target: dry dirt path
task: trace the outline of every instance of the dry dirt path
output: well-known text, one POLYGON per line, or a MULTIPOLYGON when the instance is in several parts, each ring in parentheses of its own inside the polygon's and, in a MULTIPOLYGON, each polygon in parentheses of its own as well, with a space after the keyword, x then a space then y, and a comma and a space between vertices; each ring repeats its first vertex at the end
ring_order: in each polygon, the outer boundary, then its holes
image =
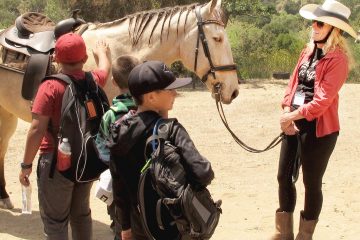
MULTIPOLYGON (((234 142, 223 126, 217 114, 214 101, 206 91, 190 91, 181 93, 170 116, 176 116, 187 129, 200 152, 211 161, 216 175, 215 179, 210 187, 215 199, 223 199, 223 213, 218 227, 212 239, 217 240, 263 240, 268 238, 273 231, 274 213, 277 206, 277 185, 276 176, 279 147, 263 154, 253 154, 245 152, 234 142)), ((322 212, 314 238, 318 240, 354 240, 359 239, 360 231, 360 180, 359 176, 360 162, 360 118, 360 85, 348 84, 341 90, 340 111, 342 127, 338 141, 323 181, 324 197, 324 203, 322 212)), ((279 106, 285 87, 285 82, 279 81, 255 81, 251 84, 241 84, 240 97, 230 105, 225 108, 229 124, 242 140, 254 147, 261 148, 268 144, 279 132, 278 120, 280 112, 279 106)), ((6 170, 7 188, 15 205, 15 210, 0 210, 0 239, 8 240, 23 239, 34 240, 41 239, 42 233, 42 225, 39 217, 36 181, 33 173, 31 179, 33 190, 33 215, 20 215, 21 203, 21 188, 18 180, 19 165, 23 153, 28 124, 20 121, 15 135, 11 141, 6 161, 6 170)), ((94 233, 95 239, 113 239, 108 227, 110 222, 104 204, 93 196, 91 201, 94 223, 94 233)), ((303 188, 300 175, 297 185, 298 193, 298 200, 295 216, 295 229, 298 225, 298 214, 303 204, 303 188)))

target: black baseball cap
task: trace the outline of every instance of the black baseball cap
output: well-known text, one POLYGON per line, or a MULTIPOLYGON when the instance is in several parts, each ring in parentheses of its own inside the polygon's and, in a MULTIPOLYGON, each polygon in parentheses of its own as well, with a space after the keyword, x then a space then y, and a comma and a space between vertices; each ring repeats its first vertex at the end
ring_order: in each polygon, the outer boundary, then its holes
POLYGON ((168 69, 168 68, 163 62, 159 61, 147 61, 134 67, 130 73, 128 78, 129 92, 134 96, 139 96, 153 91, 160 90, 167 90, 179 88, 189 84, 193 80, 190 78, 176 78, 172 71, 168 69))

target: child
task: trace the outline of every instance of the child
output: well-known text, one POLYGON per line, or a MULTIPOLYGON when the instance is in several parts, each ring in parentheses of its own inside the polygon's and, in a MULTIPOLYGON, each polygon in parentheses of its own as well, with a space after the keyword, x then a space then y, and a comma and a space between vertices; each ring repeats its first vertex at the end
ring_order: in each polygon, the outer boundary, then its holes
MULTIPOLYGON (((115 87, 119 88, 119 95, 113 99, 112 104, 113 104, 110 108, 104 115, 99 129, 99 133, 97 134, 96 143, 99 154, 101 158, 105 163, 109 163, 110 157, 110 151, 106 145, 106 139, 108 138, 109 134, 110 125, 120 118, 127 114, 131 110, 135 110, 136 106, 129 92, 128 85, 128 76, 130 72, 139 62, 136 58, 129 56, 125 55, 120 57, 113 61, 112 66, 112 81, 115 87)), ((117 208, 114 202, 108 207, 108 212, 112 220, 111 227, 114 231, 115 235, 115 240, 120 239, 119 237, 121 233, 121 226, 119 221, 121 210, 117 208)))
MULTIPOLYGON (((112 135, 114 142, 110 148, 111 152, 110 169, 112 176, 121 176, 121 186, 126 188, 127 194, 126 193, 127 201, 132 207, 125 210, 129 211, 125 215, 131 223, 131 227, 129 236, 138 240, 147 239, 142 226, 139 212, 137 208, 137 190, 141 169, 145 164, 144 149, 147 138, 151 135, 155 122, 171 109, 177 94, 175 89, 186 85, 191 82, 191 78, 177 79, 164 63, 157 61, 149 61, 135 67, 131 72, 129 76, 129 89, 138 107, 137 113, 124 120, 121 124, 112 128, 112 135)), ((200 189, 207 186, 214 177, 210 162, 198 152, 185 129, 179 122, 175 121, 169 139, 173 145, 177 147, 182 158, 185 166, 190 184, 196 189, 200 189)), ((119 189, 114 186, 114 193, 116 196, 119 189)), ((122 202, 116 202, 116 204, 125 204, 122 202)))
MULTIPOLYGON (((24 156, 19 177, 20 183, 28 187, 29 183, 29 177, 32 172, 32 164, 39 148, 40 156, 37 171, 38 194, 40 214, 44 227, 44 234, 47 239, 68 239, 68 224, 70 223, 72 231, 72 239, 78 239, 87 240, 92 239, 92 222, 90 206, 90 192, 93 182, 81 183, 70 181, 59 172, 55 170, 53 178, 49 178, 49 173, 53 156, 56 152, 56 144, 51 131, 59 132, 62 101, 67 84, 60 80, 54 79, 49 79, 42 82, 36 95, 32 109, 32 122, 27 137, 24 156)), ((85 81, 85 74, 83 67, 88 58, 85 43, 81 36, 73 33, 69 33, 62 36, 56 41, 55 48, 55 59, 61 68, 61 72, 70 76, 80 83, 85 81)), ((110 50, 106 41, 98 41, 94 50, 94 57, 98 59, 98 68, 91 72, 97 84, 103 87, 111 69, 110 54, 110 50)))

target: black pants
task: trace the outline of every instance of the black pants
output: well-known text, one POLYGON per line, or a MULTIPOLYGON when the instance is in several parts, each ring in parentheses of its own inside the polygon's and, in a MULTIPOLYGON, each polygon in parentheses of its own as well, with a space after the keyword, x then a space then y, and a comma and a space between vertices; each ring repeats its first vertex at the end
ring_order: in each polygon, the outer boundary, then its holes
POLYGON ((303 176, 303 180, 305 191, 304 217, 308 220, 313 220, 318 219, 321 211, 323 201, 322 188, 322 179, 324 174, 330 157, 336 144, 338 132, 333 133, 319 138, 316 137, 316 121, 309 122, 304 119, 295 122, 300 131, 298 135, 290 136, 286 136, 282 143, 281 148, 278 172, 279 196, 280 211, 293 212, 296 204, 296 190, 295 185, 292 180, 292 174, 294 170, 294 164, 296 160, 297 152, 299 150, 303 176))

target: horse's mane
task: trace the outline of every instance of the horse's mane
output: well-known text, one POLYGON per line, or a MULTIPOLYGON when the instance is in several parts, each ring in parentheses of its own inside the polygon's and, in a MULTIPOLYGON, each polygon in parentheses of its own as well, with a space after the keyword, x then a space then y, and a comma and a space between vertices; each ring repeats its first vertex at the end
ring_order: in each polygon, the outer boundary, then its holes
MULTIPOLYGON (((180 19, 182 14, 186 14, 184 26, 184 33, 189 13, 199 6, 198 2, 193 4, 180 6, 170 7, 159 9, 152 10, 139 12, 129 15, 117 20, 110 22, 97 24, 94 29, 104 28, 108 28, 122 23, 127 20, 129 20, 129 25, 128 29, 131 42, 134 47, 138 42, 142 36, 146 28, 149 27, 149 23, 156 18, 155 24, 152 27, 151 33, 149 37, 149 44, 151 43, 151 39, 155 29, 159 24, 162 24, 161 28, 160 39, 161 42, 165 26, 168 20, 167 27, 168 28, 167 35, 168 38, 169 34, 169 30, 171 21, 174 16, 178 13, 177 28, 177 34, 179 33, 179 29, 180 19)), ((226 21, 222 9, 219 14, 223 21, 226 21)))

